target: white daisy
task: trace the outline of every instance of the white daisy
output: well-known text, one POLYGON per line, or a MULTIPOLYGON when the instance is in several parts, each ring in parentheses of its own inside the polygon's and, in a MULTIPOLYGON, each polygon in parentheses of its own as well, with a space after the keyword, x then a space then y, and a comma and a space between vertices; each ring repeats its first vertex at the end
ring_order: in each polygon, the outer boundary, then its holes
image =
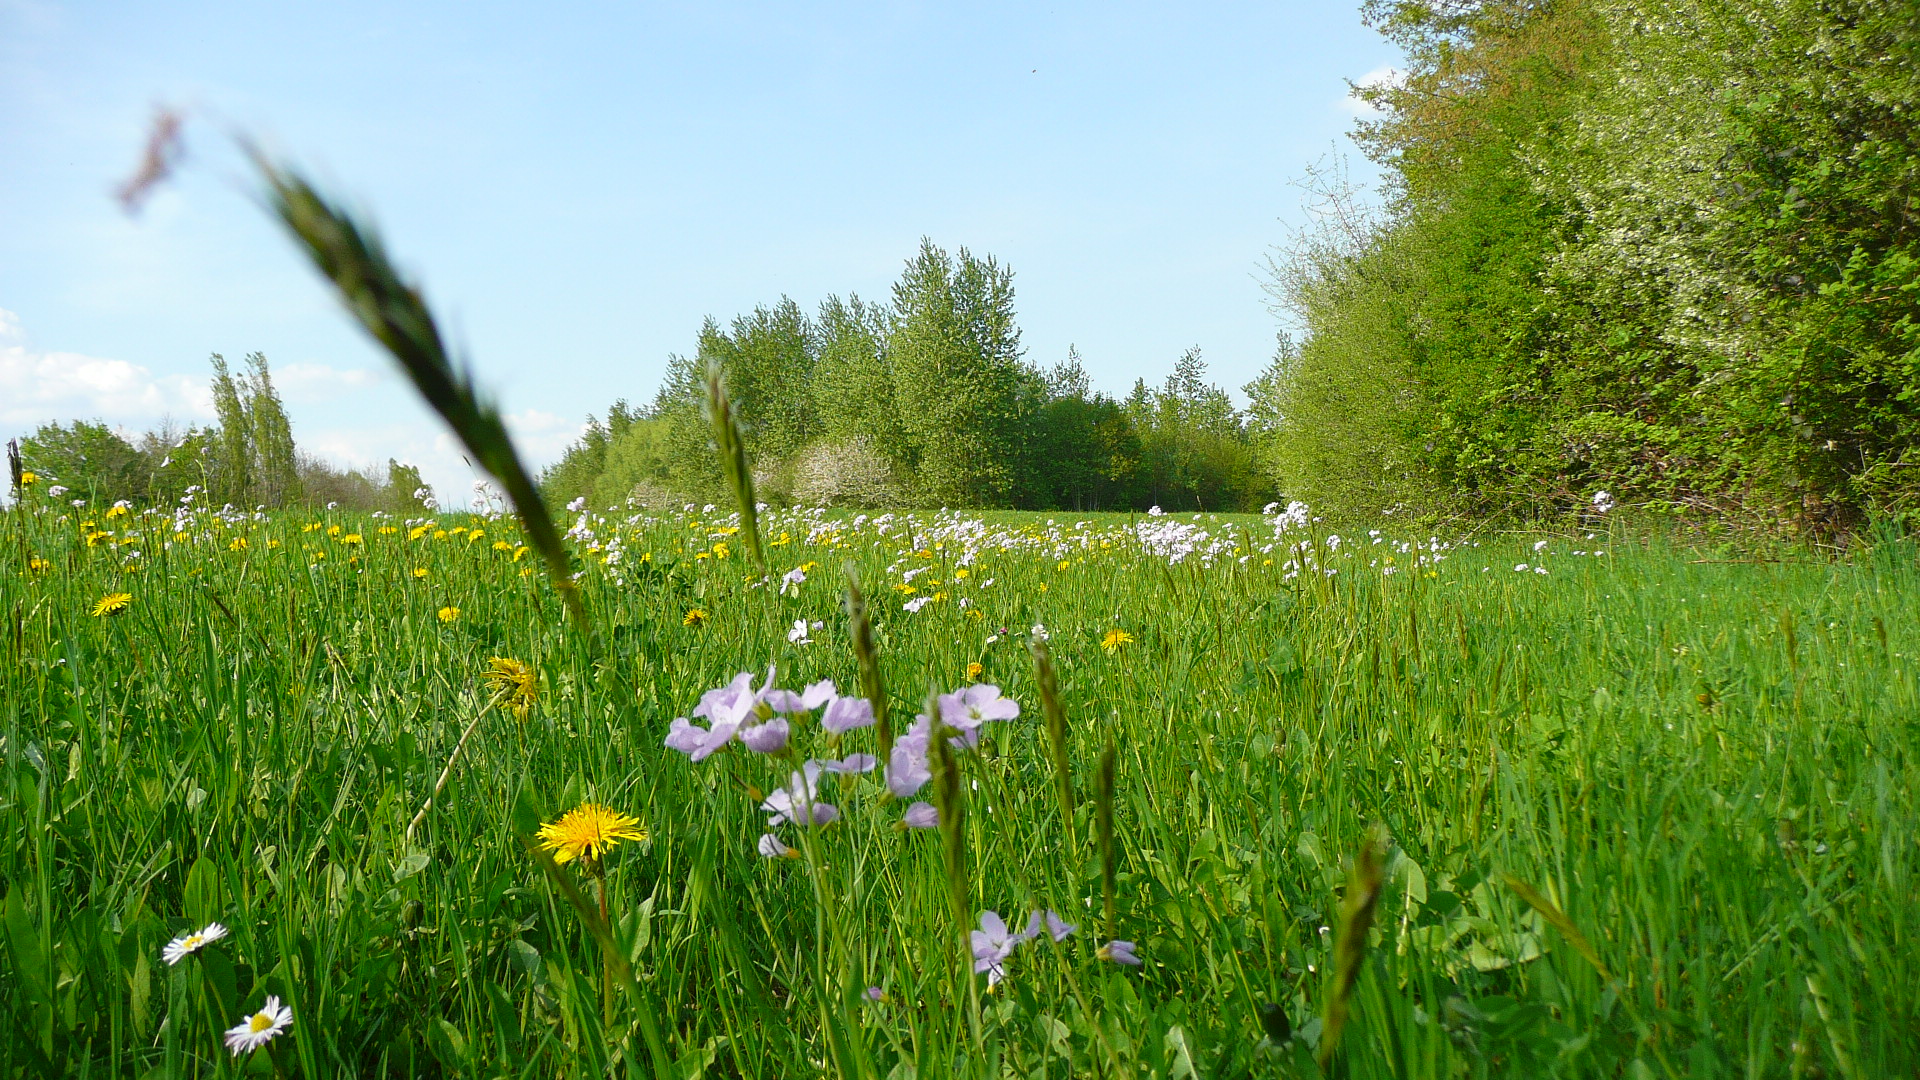
POLYGON ((225 1043, 235 1057, 251 1051, 267 1043, 290 1027, 292 1020, 291 1010, 282 1005, 278 996, 269 996, 261 1010, 247 1017, 225 1033, 225 1043))
POLYGON ((225 937, 230 932, 221 923, 213 922, 196 932, 172 939, 163 949, 163 958, 168 965, 176 965, 190 955, 205 946, 225 937))

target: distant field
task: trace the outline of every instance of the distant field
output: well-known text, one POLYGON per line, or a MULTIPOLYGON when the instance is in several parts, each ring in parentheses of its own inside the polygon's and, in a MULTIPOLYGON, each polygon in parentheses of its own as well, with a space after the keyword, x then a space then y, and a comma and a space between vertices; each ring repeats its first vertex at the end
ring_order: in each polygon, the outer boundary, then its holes
MULTIPOLYGON (((1913 546, 1891 542, 1848 561, 1747 562, 1612 534, 1489 538, 1474 546, 1261 515, 765 514, 770 581, 754 571, 734 514, 565 518, 592 634, 574 627, 512 519, 132 511, 50 504, 35 493, 0 517, 0 865, 7 879, 0 1068, 8 1076, 599 1076, 1316 1076, 1352 1076, 1909 1076, 1920 1063, 1919 571, 1913 546), (929 696, 990 683, 1020 705, 945 762, 926 741, 931 783, 894 796, 878 771, 821 776, 810 792, 836 819, 809 828, 761 809, 805 758, 848 762, 880 750, 873 725, 827 736, 820 706, 790 718, 786 750, 759 754, 736 738, 701 762, 664 745, 709 691, 775 663, 778 689, 862 686, 842 598, 848 562, 865 587, 895 735, 906 736, 929 696), (588 800, 632 817, 647 836, 547 869, 519 836, 588 800), (1064 801, 1028 641, 1050 646, 1065 720, 1064 801), (291 1026, 253 1052, 230 1055, 221 1036, 271 995, 291 1010, 291 1026), (231 933, 168 965, 162 949, 215 920, 231 933), (602 905, 633 982, 587 930, 602 905), (473 734, 410 840, 407 831, 475 718, 473 734), (1074 929, 1023 937, 1030 912, 1048 908, 1074 929), (1112 810, 1111 878, 1100 852, 1102 806, 1112 810), (1099 798, 1099 760, 1113 747, 1112 800, 1099 798)), ((772 696, 741 727, 771 737, 772 696)))

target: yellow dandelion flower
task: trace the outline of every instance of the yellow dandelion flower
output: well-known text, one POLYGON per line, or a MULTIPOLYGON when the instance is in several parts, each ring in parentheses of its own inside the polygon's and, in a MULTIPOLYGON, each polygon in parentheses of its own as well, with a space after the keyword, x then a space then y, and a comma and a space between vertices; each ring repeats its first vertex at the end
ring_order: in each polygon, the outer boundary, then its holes
POLYGON ((970 662, 965 669, 965 678, 971 681, 978 678, 982 673, 984 669, 982 664, 978 662, 970 662))
POLYGON ((463 535, 468 531, 466 526, 456 526, 450 530, 453 535, 463 535))
POLYGON ((688 609, 683 619, 683 625, 690 627, 702 625, 708 621, 708 614, 704 609, 698 608, 688 609))
POLYGON ((399 531, 396 527, 389 525, 379 527, 377 531, 379 535, 391 535, 395 534, 399 531))
POLYGON ((1058 571, 1064 571, 1070 568, 1071 564, 1070 560, 1061 559, 1057 564, 1056 569, 1058 571))
POLYGON ((505 552, 511 552, 514 546, 504 540, 497 540, 491 546, 493 550, 505 552))
POLYGON ((128 515, 130 512, 129 507, 123 502, 117 502, 106 512, 105 517, 110 520, 116 518, 128 515))
POLYGON ((963 567, 956 570, 954 574, 954 579, 956 582, 965 580, 970 576, 970 572, 967 568, 963 567))
POLYGON ((437 529, 432 532, 433 540, 444 540, 448 535, 447 531, 437 529))
POLYGON ((1127 631, 1118 628, 1108 631, 1102 640, 1101 647, 1110 654, 1115 653, 1124 645, 1134 642, 1134 637, 1127 631))
POLYGON ((431 526, 423 524, 411 528, 408 533, 408 539, 411 541, 417 541, 431 530, 431 526))
POLYGON ((276 539, 269 539, 267 543, 268 549, 273 549, 281 546, 281 542, 276 539))
POLYGON ((248 548, 248 540, 244 537, 236 537, 229 542, 228 550, 233 551, 240 551, 248 548))
POLYGON ((331 537, 337 537, 343 532, 342 527, 338 525, 331 525, 326 530, 327 535, 331 537))
POLYGON ((513 551, 512 556, 512 560, 517 562, 528 553, 530 549, 525 545, 519 545, 513 551))
POLYGON ((482 677, 490 685, 505 707, 509 709, 519 718, 524 719, 529 709, 537 699, 538 674, 531 666, 520 660, 502 657, 490 658, 482 677))
POLYGON ((976 607, 969 607, 967 613, 969 618, 975 621, 983 621, 985 618, 984 612, 980 609, 976 607))
POLYGON ((20 475, 20 486, 27 487, 35 485, 38 481, 37 475, 31 471, 23 471, 20 475))
POLYGON ((348 545, 359 545, 363 544, 363 538, 361 534, 355 533, 348 533, 340 538, 340 543, 348 545))
POLYGON ((440 622, 448 624, 452 623, 458 619, 461 613, 461 609, 456 606, 444 606, 438 610, 437 615, 440 622))
POLYGON ((542 825, 537 834, 546 850, 553 852, 556 863, 565 863, 584 856, 589 860, 598 860, 604 853, 624 840, 643 841, 649 838, 647 831, 640 827, 637 819, 592 802, 586 802, 565 814, 557 821, 542 825))
POLYGON ((716 559, 724 560, 729 558, 730 554, 730 549, 728 544, 723 541, 714 543, 712 550, 713 554, 716 559))
POLYGON ((1042 593, 1049 591, 1049 587, 1047 583, 1042 582, 1038 586, 1039 591, 1044 592, 1042 593))
POLYGON ((412 572, 412 576, 417 579, 423 579, 429 576, 429 569, 422 567, 417 567, 412 572))
POLYGON ((91 609, 91 616, 97 618, 111 616, 121 613, 129 607, 134 599, 131 594, 122 592, 105 594, 91 609))
POLYGON ((937 591, 932 595, 931 600, 936 603, 944 601, 948 598, 948 594, 943 591, 937 591))
POLYGON ((28 567, 31 572, 42 572, 46 570, 51 569, 52 565, 49 561, 36 556, 29 559, 28 567))
POLYGON ((903 595, 910 595, 916 591, 916 587, 907 583, 896 583, 892 588, 903 595))

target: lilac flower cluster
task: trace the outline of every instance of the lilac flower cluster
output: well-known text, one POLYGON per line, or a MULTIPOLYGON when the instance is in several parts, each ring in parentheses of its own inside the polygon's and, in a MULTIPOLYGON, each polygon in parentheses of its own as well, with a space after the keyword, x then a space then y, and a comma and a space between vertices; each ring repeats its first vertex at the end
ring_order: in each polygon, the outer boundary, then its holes
POLYGON ((705 692, 692 717, 708 719, 709 725, 704 729, 685 717, 674 719, 664 745, 687 754, 693 762, 703 761, 735 740, 756 753, 777 754, 785 750, 792 729, 788 718, 820 711, 821 728, 834 736, 875 722, 870 702, 863 698, 839 695, 832 680, 817 681, 799 693, 774 687, 775 671, 770 665, 765 680, 756 691, 751 673, 741 672, 729 685, 705 692))
MULTIPOLYGON (((936 703, 942 725, 959 733, 949 737, 950 744, 959 749, 977 745, 981 728, 986 722, 1012 720, 1020 716, 1020 705, 1012 699, 1004 697, 998 687, 990 684, 976 684, 937 698, 936 703)), ((934 724, 933 717, 921 714, 908 732, 896 739, 883 777, 891 793, 901 799, 913 799, 932 778, 929 753, 934 724)), ((906 810, 901 823, 910 828, 932 828, 939 822, 937 808, 924 801, 915 801, 906 810)))
POLYGON ((1056 942, 1063 941, 1077 930, 1077 925, 1067 923, 1052 909, 1032 911, 1024 931, 1013 933, 996 910, 983 911, 979 918, 979 928, 970 932, 970 941, 975 973, 987 973, 989 987, 1005 978, 1005 964, 1017 947, 1046 933, 1056 942))
MULTIPOLYGON (((872 704, 865 698, 841 695, 831 680, 818 681, 797 692, 775 687, 776 670, 772 666, 757 687, 752 673, 741 672, 728 685, 705 692, 691 716, 674 719, 664 744, 699 763, 735 742, 756 754, 795 758, 789 747, 796 725, 817 713, 821 730, 832 739, 874 723, 872 704)), ((825 825, 840 817, 839 808, 821 797, 822 777, 872 772, 880 763, 873 754, 855 753, 836 759, 808 759, 789 773, 787 782, 765 797, 760 807, 769 814, 770 829, 784 824, 825 825)), ((952 732, 947 738, 956 749, 977 745, 983 724, 1017 718, 1021 707, 993 685, 972 685, 936 699, 940 725, 952 732)), ((922 714, 910 730, 895 739, 883 776, 891 795, 912 800, 932 778, 929 751, 935 728, 934 718, 922 714)), ((923 829, 938 826, 938 810, 926 801, 912 801, 902 816, 901 827, 923 829)), ((796 852, 771 831, 759 837, 758 853, 769 858, 796 856, 796 852)))

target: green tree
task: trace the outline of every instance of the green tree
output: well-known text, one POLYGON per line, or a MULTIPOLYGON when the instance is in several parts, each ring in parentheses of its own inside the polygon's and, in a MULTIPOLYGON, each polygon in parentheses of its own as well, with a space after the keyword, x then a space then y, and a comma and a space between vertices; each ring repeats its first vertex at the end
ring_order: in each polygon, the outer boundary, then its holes
POLYGON ((252 352, 244 358, 249 372, 240 380, 244 392, 250 450, 251 482, 257 501, 273 508, 300 502, 302 494, 297 469, 297 450, 283 404, 272 382, 268 361, 264 353, 252 352))
POLYGON ((217 447, 212 461, 207 487, 211 500, 239 506, 251 505, 254 490, 253 473, 252 425, 240 382, 233 377, 223 356, 216 352, 209 358, 214 374, 210 388, 218 421, 217 447))
POLYGON ((926 238, 894 287, 895 328, 887 348, 894 375, 895 403, 907 435, 907 456, 917 496, 923 503, 956 506, 1005 506, 1024 488, 1029 463, 1028 422, 1038 376, 1024 363, 1014 314, 1012 272, 991 258, 979 259, 963 248, 953 257, 926 238))
POLYGON ((145 497, 148 477, 147 460, 131 443, 103 423, 75 421, 68 425, 45 423, 20 442, 20 454, 24 468, 39 475, 41 484, 49 487, 57 484, 68 488, 72 498, 86 498, 96 502, 131 501, 145 497))
POLYGON ((836 294, 823 301, 815 318, 816 360, 813 376, 813 395, 821 435, 830 442, 845 443, 863 439, 893 457, 895 466, 904 466, 907 438, 896 399, 895 382, 887 350, 892 331, 892 314, 884 304, 871 304, 852 294, 844 302, 836 294))

